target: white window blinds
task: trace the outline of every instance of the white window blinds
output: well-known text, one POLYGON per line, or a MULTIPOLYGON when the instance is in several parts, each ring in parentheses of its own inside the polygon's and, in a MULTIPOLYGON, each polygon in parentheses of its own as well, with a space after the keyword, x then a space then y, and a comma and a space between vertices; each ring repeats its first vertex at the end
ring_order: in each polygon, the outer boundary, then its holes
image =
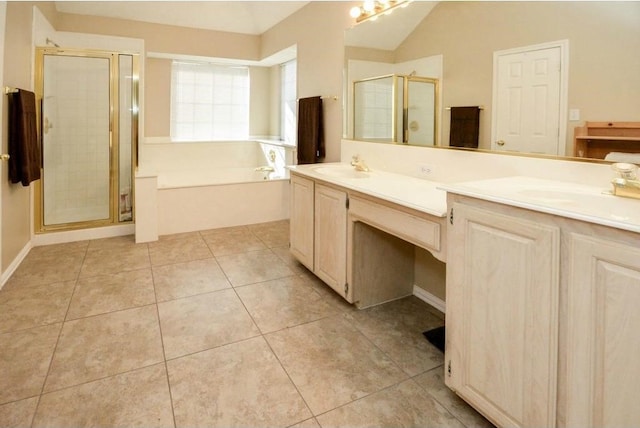
POLYGON ((249 75, 248 68, 244 67, 213 65, 215 64, 174 61, 172 65, 171 106, 171 136, 173 140, 182 141, 231 140, 247 139, 249 135, 249 75))

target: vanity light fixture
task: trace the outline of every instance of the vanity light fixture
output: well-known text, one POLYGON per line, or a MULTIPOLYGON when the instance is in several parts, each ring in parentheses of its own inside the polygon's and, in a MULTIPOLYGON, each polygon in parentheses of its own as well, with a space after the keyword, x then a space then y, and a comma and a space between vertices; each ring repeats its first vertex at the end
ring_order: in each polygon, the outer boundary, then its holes
POLYGON ((356 19, 356 24, 367 20, 375 20, 380 16, 392 13, 395 8, 400 7, 406 7, 412 0, 365 0, 362 5, 353 7, 350 11, 350 16, 356 19))

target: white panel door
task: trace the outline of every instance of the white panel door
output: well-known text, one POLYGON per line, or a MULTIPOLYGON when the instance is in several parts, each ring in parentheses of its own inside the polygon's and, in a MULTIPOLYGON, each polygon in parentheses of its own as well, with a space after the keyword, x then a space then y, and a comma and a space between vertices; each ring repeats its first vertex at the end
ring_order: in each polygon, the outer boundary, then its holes
POLYGON ((501 55, 497 56, 496 91, 496 98, 494 102, 495 126, 495 136, 492 147, 496 150, 549 154, 559 154, 561 67, 561 47, 551 47, 501 55))

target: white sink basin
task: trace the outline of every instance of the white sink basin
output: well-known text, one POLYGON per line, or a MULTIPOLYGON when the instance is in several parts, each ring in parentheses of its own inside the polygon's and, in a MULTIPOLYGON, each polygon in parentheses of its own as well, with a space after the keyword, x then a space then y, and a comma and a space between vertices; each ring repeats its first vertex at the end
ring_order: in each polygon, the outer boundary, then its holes
POLYGON ((633 199, 614 196, 609 193, 606 184, 601 187, 527 177, 504 177, 506 178, 482 180, 441 187, 451 192, 535 210, 548 213, 637 232, 640 232, 640 201, 633 199))
POLYGON ((517 192, 520 196, 543 203, 556 204, 570 204, 582 202, 593 202, 603 198, 604 195, 597 193, 587 193, 578 191, 547 189, 523 189, 517 192))
POLYGON ((370 176, 368 172, 358 171, 353 167, 349 165, 329 165, 325 166, 319 166, 313 168, 314 172, 319 174, 337 178, 357 178, 355 179, 367 178, 370 176))

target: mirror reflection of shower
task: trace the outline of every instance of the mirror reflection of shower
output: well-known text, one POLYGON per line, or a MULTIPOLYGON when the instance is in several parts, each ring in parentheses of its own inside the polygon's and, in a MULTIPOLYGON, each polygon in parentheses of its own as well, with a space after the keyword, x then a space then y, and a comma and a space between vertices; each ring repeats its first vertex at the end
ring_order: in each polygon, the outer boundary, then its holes
POLYGON ((354 139, 363 141, 382 142, 397 142, 407 144, 431 146, 437 145, 438 101, 438 79, 415 76, 415 72, 408 75, 391 74, 355 81, 353 89, 353 119, 354 139))

